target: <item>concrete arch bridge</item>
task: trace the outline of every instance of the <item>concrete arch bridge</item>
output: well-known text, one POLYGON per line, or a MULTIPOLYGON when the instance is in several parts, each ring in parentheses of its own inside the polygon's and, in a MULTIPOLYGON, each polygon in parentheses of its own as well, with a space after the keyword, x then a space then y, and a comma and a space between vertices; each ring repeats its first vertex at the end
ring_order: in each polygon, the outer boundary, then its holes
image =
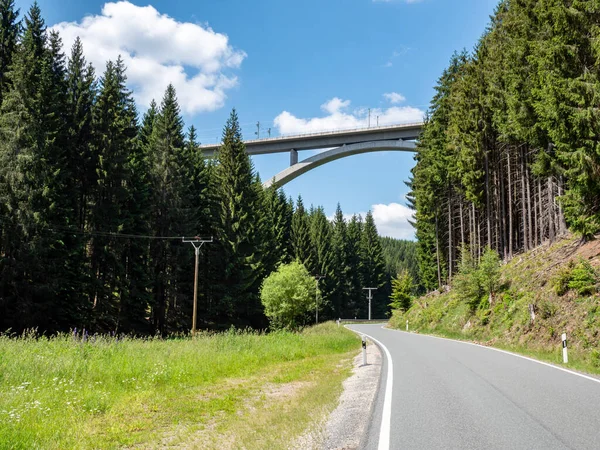
MULTIPOLYGON (((245 142, 248 155, 256 155, 289 152, 290 156, 290 166, 262 184, 266 187, 270 186, 274 183, 280 187, 309 171, 330 162, 353 155, 383 151, 393 151, 416 152, 416 140, 419 136, 423 128, 423 123, 416 123, 330 132, 252 140, 245 142), (298 162, 298 152, 304 150, 325 149, 329 149, 298 162)), ((220 145, 201 145, 204 156, 212 157, 220 145)))

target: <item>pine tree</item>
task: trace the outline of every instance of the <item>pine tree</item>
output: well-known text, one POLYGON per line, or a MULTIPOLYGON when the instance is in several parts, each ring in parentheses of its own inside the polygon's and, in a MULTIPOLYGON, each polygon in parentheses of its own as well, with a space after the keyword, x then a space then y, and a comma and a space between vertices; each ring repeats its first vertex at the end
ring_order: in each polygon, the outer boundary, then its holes
POLYGON ((244 145, 236 111, 233 110, 223 131, 222 144, 217 154, 218 163, 216 171, 219 199, 221 203, 220 218, 220 234, 219 239, 225 260, 224 278, 222 284, 224 291, 221 300, 222 310, 229 322, 238 325, 252 324, 259 326, 265 323, 257 288, 257 274, 254 269, 260 262, 260 255, 256 255, 256 247, 259 234, 257 227, 259 220, 259 201, 254 184, 253 167, 244 145))
MULTIPOLYGON (((385 283, 385 262, 383 258, 383 253, 376 226, 371 212, 367 212, 364 225, 361 236, 360 245, 361 271, 363 287, 382 288, 385 283)), ((372 305, 372 317, 383 316, 387 310, 387 305, 383 302, 384 294, 379 293, 375 293, 372 305)))
POLYGON ((347 253, 348 257, 347 261, 349 268, 349 287, 346 308, 342 313, 342 318, 365 317, 366 308, 363 293, 363 286, 361 270, 361 250, 360 250, 362 230, 363 229, 362 220, 360 216, 353 215, 348 225, 347 242, 347 253))
MULTIPOLYGON (((170 84, 165 92, 158 115, 154 121, 151 138, 149 157, 152 177, 152 211, 151 220, 153 233, 158 237, 194 235, 195 218, 189 200, 189 193, 191 189, 190 171, 192 166, 186 155, 183 123, 174 87, 170 84)), ((188 269, 193 266, 193 252, 181 243, 158 239, 152 241, 150 251, 153 268, 153 323, 154 331, 165 335, 170 328, 175 329, 191 323, 191 284, 186 280, 193 280, 188 269), (189 275, 184 282, 184 271, 189 275)))
POLYGON ((349 264, 349 258, 348 247, 349 247, 347 226, 340 204, 338 203, 333 223, 333 230, 332 245, 334 256, 335 275, 331 297, 333 313, 335 317, 341 318, 342 314, 347 310, 347 303, 352 294, 351 279, 351 268, 349 264))
POLYGON ((92 281, 89 299, 91 310, 89 325, 99 331, 118 330, 122 300, 128 296, 127 266, 126 257, 128 249, 125 240, 109 237, 105 233, 120 233, 131 228, 132 218, 128 208, 130 200, 131 170, 129 162, 136 145, 137 129, 137 114, 131 93, 126 87, 126 76, 123 61, 119 58, 115 63, 109 62, 100 83, 100 90, 93 110, 94 144, 93 150, 97 157, 95 170, 97 175, 96 185, 91 194, 90 230, 94 233, 90 245, 90 258, 92 281))
POLYGON ((336 310, 331 298, 333 292, 336 284, 336 280, 337 276, 334 269, 335 257, 332 240, 333 236, 333 229, 324 212, 323 208, 319 207, 312 210, 310 229, 311 242, 314 257, 312 271, 311 275, 324 277, 319 283, 319 304, 320 316, 324 319, 330 319, 334 317, 336 310))
POLYGON ((296 208, 293 214, 291 225, 291 247, 294 258, 302 263, 310 273, 314 273, 315 265, 311 240, 310 229, 310 224, 308 215, 304 207, 301 196, 299 196, 296 204, 296 208))
POLYGON ((14 0, 0 0, 0 106, 5 94, 10 89, 10 79, 9 72, 17 47, 20 30, 20 24, 18 21, 19 9, 15 9, 14 0))
POLYGON ((412 295, 414 287, 413 280, 407 270, 401 270, 392 281, 392 292, 390 298, 391 302, 389 306, 393 309, 398 310, 406 311, 410 308, 412 300, 412 295))

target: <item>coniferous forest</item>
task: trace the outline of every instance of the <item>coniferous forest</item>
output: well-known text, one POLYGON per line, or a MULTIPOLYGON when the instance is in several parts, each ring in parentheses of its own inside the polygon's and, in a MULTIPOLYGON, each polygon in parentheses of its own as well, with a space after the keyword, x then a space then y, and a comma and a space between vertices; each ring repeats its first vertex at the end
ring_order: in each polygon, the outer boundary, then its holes
MULTIPOLYGON (((160 102, 156 102, 141 116, 127 86, 127 71, 121 59, 107 62, 105 69, 88 65, 79 39, 65 56, 60 35, 47 29, 37 3, 22 18, 11 0, 0 1, 0 331, 18 332, 33 328, 44 334, 76 329, 102 333, 166 334, 188 331, 191 326, 194 274, 194 250, 181 237, 214 237, 214 241, 201 247, 197 322, 200 329, 223 329, 231 326, 263 328, 269 326, 258 295, 263 280, 281 264, 299 259, 312 275, 326 276, 320 281, 321 318, 366 317, 367 303, 362 287, 379 287, 373 306, 373 317, 384 317, 388 309, 387 291, 392 273, 386 269, 382 246, 372 215, 345 220, 339 205, 333 222, 329 221, 322 208, 304 205, 301 197, 294 201, 275 188, 264 189, 245 150, 235 109, 224 128, 221 147, 214 160, 202 158, 194 127, 185 128, 174 87, 168 86, 160 102)), ((388 260, 401 264, 393 254, 388 260)))
POLYGON ((445 285, 457 270, 462 255, 470 251, 473 257, 480 258, 488 246, 506 260, 515 254, 554 240, 568 229, 588 240, 600 231, 600 78, 600 3, 595 1, 539 0, 502 0, 498 6, 487 29, 472 52, 456 53, 439 79, 418 148, 413 176, 409 183, 412 190, 410 200, 416 212, 417 248, 420 282, 428 290, 445 285))

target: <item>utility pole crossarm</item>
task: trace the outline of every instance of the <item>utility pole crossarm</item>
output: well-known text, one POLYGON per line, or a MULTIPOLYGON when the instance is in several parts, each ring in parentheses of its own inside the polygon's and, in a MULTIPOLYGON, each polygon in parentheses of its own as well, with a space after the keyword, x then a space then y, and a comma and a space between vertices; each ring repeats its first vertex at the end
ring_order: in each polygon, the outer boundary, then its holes
POLYGON ((194 288, 193 306, 192 329, 192 335, 194 335, 196 331, 197 309, 197 297, 198 281, 199 263, 199 259, 200 249, 204 243, 213 243, 213 237, 207 238, 203 238, 196 236, 194 237, 182 237, 182 242, 187 243, 191 243, 195 250, 195 265, 194 288))

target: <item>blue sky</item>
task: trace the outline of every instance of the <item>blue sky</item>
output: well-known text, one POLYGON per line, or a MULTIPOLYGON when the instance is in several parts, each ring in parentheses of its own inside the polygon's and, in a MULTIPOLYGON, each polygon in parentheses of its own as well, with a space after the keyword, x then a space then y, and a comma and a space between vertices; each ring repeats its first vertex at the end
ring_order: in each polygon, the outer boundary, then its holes
MULTIPOLYGON (((236 107, 246 138, 254 138, 255 124, 260 121, 263 137, 270 126, 273 135, 361 125, 367 122, 367 109, 372 108, 371 124, 379 114, 381 123, 414 121, 427 109, 436 81, 455 50, 471 49, 484 30, 498 0, 305 0, 301 1, 281 0, 132 0, 128 2, 110 2, 95 0, 38 0, 47 24, 59 30, 68 47, 76 35, 82 36, 85 52, 100 74, 105 60, 122 53, 129 68, 130 84, 135 91, 139 109, 143 112, 152 97, 159 101, 168 82, 173 82, 177 89, 187 125, 195 124, 202 143, 216 142, 232 107, 236 107)), ((413 233, 407 222, 410 212, 404 207, 405 183, 415 162, 411 154, 387 152, 354 156, 325 165, 296 179, 284 188, 295 199, 300 193, 307 204, 324 205, 327 214, 332 215, 338 201, 347 215, 373 210, 381 234, 412 239, 413 233)), ((289 154, 254 157, 254 164, 264 181, 289 165, 289 154)), ((23 13, 30 7, 31 1, 16 0, 23 13)), ((311 153, 300 152, 301 159, 311 153)))

